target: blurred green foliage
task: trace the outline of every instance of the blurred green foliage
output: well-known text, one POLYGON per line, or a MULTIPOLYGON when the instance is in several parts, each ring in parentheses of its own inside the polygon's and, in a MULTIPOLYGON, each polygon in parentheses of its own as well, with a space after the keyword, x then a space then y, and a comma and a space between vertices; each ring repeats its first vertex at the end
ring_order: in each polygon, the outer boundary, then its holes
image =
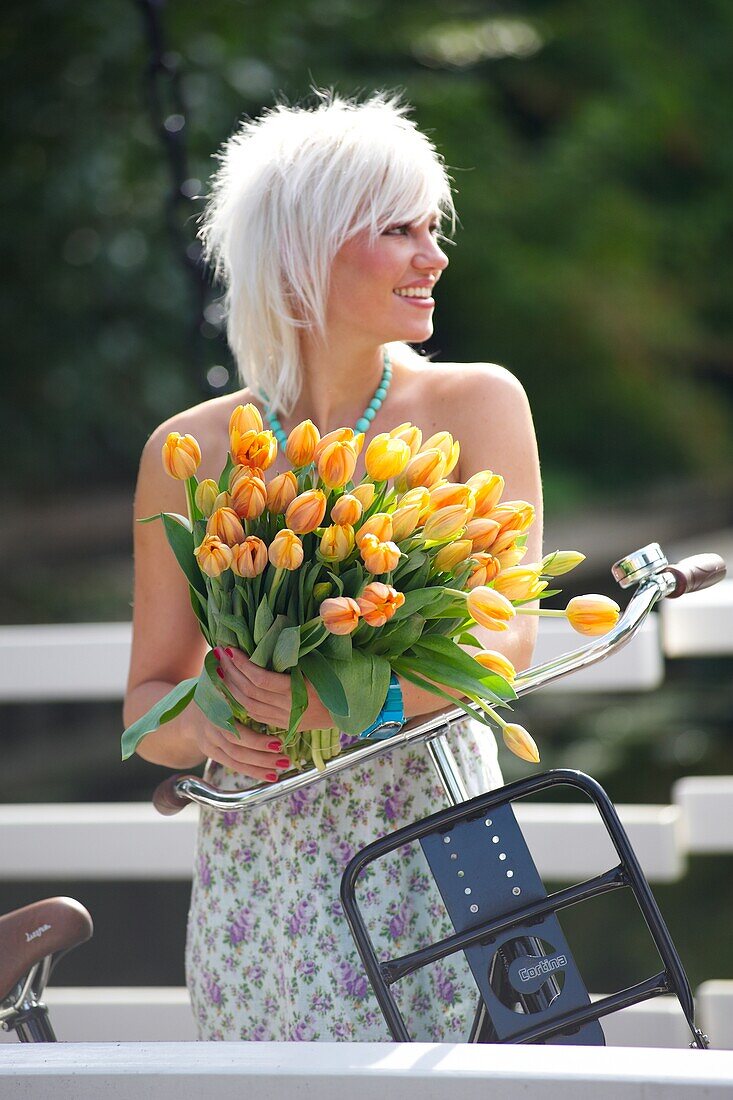
POLYGON ((14 2, 0 32, 0 58, 6 86, 2 144, 8 156, 4 189, 12 215, 2 221, 5 288, 1 307, 8 368, 2 432, 23 478, 38 468, 38 440, 53 441, 53 464, 44 464, 45 484, 130 482, 144 440, 160 419, 214 392, 206 376, 215 363, 231 368, 211 288, 203 324, 195 279, 182 254, 193 238, 213 154, 244 114, 255 115, 279 93, 291 101, 307 97, 313 83, 346 93, 400 87, 452 167, 461 222, 449 273, 441 288, 434 348, 443 359, 501 361, 524 381, 534 410, 549 499, 581 500, 593 490, 615 491, 641 468, 645 482, 688 474, 716 475, 730 463, 733 437, 732 344, 733 230, 730 72, 733 8, 722 1, 596 4, 581 0, 490 3, 478 0, 214 0, 205 6, 184 0, 161 6, 170 68, 179 72, 187 111, 178 138, 189 155, 187 194, 174 196, 145 81, 149 55, 141 4, 126 0, 39 0, 27 6, 14 2))

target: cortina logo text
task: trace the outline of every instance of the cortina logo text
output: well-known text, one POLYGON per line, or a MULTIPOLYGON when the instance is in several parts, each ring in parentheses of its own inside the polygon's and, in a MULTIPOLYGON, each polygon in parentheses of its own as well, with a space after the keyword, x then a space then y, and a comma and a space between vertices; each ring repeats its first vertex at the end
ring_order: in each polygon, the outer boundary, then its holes
POLYGON ((544 974, 549 973, 567 966, 567 959, 564 954, 560 954, 552 958, 545 958, 538 960, 537 964, 533 966, 520 968, 518 971, 518 976, 522 982, 526 982, 534 979, 544 974))
POLYGON ((51 929, 51 925, 47 924, 43 924, 31 932, 25 932, 26 942, 29 942, 37 938, 40 938, 43 934, 51 929))

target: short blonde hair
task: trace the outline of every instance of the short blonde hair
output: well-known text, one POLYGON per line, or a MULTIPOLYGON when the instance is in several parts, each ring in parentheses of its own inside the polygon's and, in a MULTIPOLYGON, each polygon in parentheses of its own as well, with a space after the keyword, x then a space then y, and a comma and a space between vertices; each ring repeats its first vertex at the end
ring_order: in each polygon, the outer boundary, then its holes
POLYGON ((246 120, 215 156, 219 160, 198 229, 206 260, 213 265, 214 277, 224 283, 227 336, 243 384, 266 396, 272 412, 289 414, 300 392, 301 380, 298 329, 307 326, 323 333, 330 271, 334 256, 347 239, 366 228, 374 238, 391 224, 415 222, 434 209, 456 224, 449 177, 443 161, 430 140, 407 115, 409 110, 396 94, 378 92, 362 102, 319 91, 316 107, 277 105, 255 120, 246 120))

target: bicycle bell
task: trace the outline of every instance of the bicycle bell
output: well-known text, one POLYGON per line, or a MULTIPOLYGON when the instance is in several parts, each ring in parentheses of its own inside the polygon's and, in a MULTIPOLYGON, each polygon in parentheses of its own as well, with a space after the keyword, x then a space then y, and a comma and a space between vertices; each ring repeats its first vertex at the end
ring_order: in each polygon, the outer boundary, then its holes
POLYGON ((622 588, 627 588, 644 580, 665 568, 669 563, 659 544, 652 543, 624 557, 612 565, 611 569, 612 575, 622 588))

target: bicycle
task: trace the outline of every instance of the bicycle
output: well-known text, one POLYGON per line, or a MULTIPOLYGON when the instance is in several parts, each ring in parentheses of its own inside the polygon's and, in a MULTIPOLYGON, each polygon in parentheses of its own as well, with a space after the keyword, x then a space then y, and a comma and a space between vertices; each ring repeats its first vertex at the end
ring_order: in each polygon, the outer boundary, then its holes
MULTIPOLYGON (((451 723, 465 715, 460 708, 451 708, 425 718, 414 719, 386 739, 348 746, 323 769, 285 774, 275 787, 265 782, 243 791, 221 791, 193 775, 171 775, 156 788, 152 799, 160 814, 176 814, 191 801, 224 812, 250 809, 314 783, 398 746, 423 740, 451 806, 369 844, 352 858, 341 879, 341 900, 356 946, 394 1040, 411 1041, 389 987, 397 980, 433 961, 464 950, 479 990, 478 1007, 468 1042, 576 1042, 603 1045, 600 1017, 662 993, 675 993, 690 1027, 695 1047, 706 1049, 709 1040, 695 1024, 693 999, 689 983, 646 879, 610 800, 597 782, 577 771, 557 770, 519 781, 469 800, 445 735, 451 723), (354 897, 357 877, 370 862, 410 841, 420 841, 456 933, 402 958, 378 962, 354 897), (623 887, 631 887, 665 965, 662 973, 592 1004, 555 915, 559 910, 600 893, 623 887), (511 808, 512 801, 556 784, 572 785, 594 800, 621 861, 618 866, 586 882, 547 895, 511 808), (498 841, 500 823, 504 849, 511 845, 514 874, 520 869, 526 892, 514 885, 509 904, 497 908, 490 883, 463 877, 457 894, 454 838, 481 865, 481 830, 488 825, 498 841)), ((40 902, 0 918, 0 1022, 23 1042, 56 1041, 41 994, 56 959, 92 935, 91 917, 76 901, 56 898, 40 902)), ((671 565, 657 543, 648 545, 613 564, 612 574, 622 588, 637 587, 614 629, 585 646, 518 675, 513 686, 520 697, 608 657, 629 642, 657 602, 711 586, 725 577, 726 565, 717 554, 700 554, 671 565)))

